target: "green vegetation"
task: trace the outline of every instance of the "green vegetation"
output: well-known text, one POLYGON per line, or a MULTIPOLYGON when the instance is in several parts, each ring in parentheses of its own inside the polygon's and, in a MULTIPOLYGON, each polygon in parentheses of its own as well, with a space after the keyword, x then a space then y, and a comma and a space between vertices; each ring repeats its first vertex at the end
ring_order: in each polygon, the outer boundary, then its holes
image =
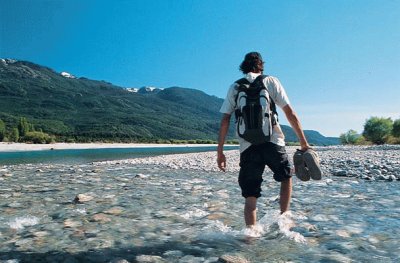
POLYGON ((393 124, 392 135, 395 137, 400 138, 400 119, 398 119, 394 121, 393 124))
POLYGON ((382 144, 386 143, 391 144, 400 144, 400 119, 396 120, 393 122, 391 118, 376 117, 372 117, 367 119, 364 125, 364 130, 361 136, 357 132, 353 130, 349 130, 349 131, 340 135, 341 144, 369 145, 370 144, 382 144))
POLYGON ((53 143, 55 142, 54 137, 42 132, 36 131, 30 131, 32 132, 27 132, 23 138, 24 141, 27 142, 37 144, 46 144, 53 143))
POLYGON ((19 133, 21 136, 25 136, 28 132, 33 131, 34 131, 34 126, 27 121, 25 117, 21 117, 19 122, 18 125, 18 129, 19 133))
POLYGON ((357 142, 361 135, 359 135, 356 131, 351 129, 352 130, 347 131, 347 132, 340 135, 340 140, 342 144, 357 144, 357 142))
POLYGON ((3 141, 5 137, 6 133, 6 127, 4 122, 0 119, 0 141, 3 141))
POLYGON ((393 126, 393 121, 389 118, 385 118, 371 117, 371 118, 367 120, 364 126, 363 136, 369 141, 370 141, 376 144, 383 144, 387 142, 392 130, 393 126))
POLYGON ((13 128, 9 136, 9 141, 12 142, 18 142, 20 137, 19 135, 19 131, 18 128, 13 128))

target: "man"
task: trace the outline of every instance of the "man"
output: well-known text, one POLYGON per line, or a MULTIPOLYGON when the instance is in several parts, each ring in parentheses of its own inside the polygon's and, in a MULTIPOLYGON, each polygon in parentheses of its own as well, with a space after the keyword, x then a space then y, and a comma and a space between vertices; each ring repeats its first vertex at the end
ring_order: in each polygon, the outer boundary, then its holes
MULTIPOLYGON (((269 142, 253 145, 239 136, 240 152, 240 169, 238 181, 242 191, 242 195, 245 199, 244 212, 244 217, 246 226, 251 227, 255 225, 256 221, 256 208, 257 198, 261 196, 261 191, 262 175, 266 165, 271 169, 274 174, 274 179, 281 183, 280 194, 280 206, 281 214, 289 210, 292 184, 291 179, 291 169, 285 149, 284 136, 278 122, 273 127, 269 142)), ((285 91, 277 78, 270 76, 265 76, 262 81, 270 97, 283 111, 291 126, 299 139, 302 151, 309 149, 309 145, 305 137, 299 120, 295 112, 291 106, 285 91)), ((217 154, 217 162, 220 170, 225 171, 226 167, 226 160, 223 150, 226 135, 228 131, 231 115, 236 110, 237 104, 236 100, 238 91, 237 88, 238 84, 234 83, 228 91, 227 96, 220 110, 223 114, 219 134, 217 154)), ((257 52, 247 53, 239 69, 245 74, 245 78, 251 83, 255 81, 263 72, 263 61, 261 55, 257 52)))

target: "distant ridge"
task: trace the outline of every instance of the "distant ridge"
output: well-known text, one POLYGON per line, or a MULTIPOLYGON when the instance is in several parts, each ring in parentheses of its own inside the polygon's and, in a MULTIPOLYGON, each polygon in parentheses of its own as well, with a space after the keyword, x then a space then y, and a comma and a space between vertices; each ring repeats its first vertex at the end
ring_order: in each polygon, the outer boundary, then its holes
MULTIPOLYGON (((223 100, 198 90, 179 87, 172 87, 163 89, 154 87, 130 88, 123 88, 104 81, 92 80, 82 77, 78 78, 67 72, 58 73, 49 68, 26 61, 20 61, 9 59, 0 59, 0 118, 6 123, 7 127, 15 126, 20 117, 25 117, 39 129, 57 136, 60 140, 93 141, 99 140, 108 141, 152 141, 172 139, 183 140, 216 140, 221 116, 219 110, 223 100)), ((325 137, 316 131, 305 131, 309 142, 317 145, 330 145, 339 143, 338 138, 325 137)), ((289 126, 281 125, 287 141, 297 141, 295 134, 289 126)), ((229 139, 234 139, 234 131, 232 123, 229 135, 229 139)))

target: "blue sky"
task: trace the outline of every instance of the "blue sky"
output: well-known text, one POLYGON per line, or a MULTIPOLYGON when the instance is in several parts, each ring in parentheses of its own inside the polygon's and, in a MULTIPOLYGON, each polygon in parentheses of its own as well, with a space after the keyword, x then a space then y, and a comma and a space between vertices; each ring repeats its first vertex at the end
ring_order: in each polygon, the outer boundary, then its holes
MULTIPOLYGON (((360 132, 366 119, 373 116, 400 118, 400 0, 356 0, 223 1, 201 0, 149 1, 11 0, 0 0, 0 57, 31 61, 54 69, 93 79, 105 80, 124 87, 156 86, 161 87, 179 86, 198 89, 224 99, 228 87, 235 80, 241 77, 238 66, 248 51, 260 51, 265 61, 265 73, 279 77, 288 94, 291 102, 300 117, 304 129, 315 129, 327 136, 336 136, 352 128, 360 132)), ((281 115, 282 122, 287 123, 281 115)))

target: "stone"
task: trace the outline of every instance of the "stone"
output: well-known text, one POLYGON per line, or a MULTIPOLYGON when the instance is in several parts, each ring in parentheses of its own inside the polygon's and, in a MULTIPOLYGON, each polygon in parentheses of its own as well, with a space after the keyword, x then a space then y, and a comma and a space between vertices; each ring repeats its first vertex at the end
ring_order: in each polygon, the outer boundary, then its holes
POLYGON ((387 180, 390 181, 395 181, 397 178, 392 174, 391 174, 387 176, 387 180))
POLYGON ((82 203, 90 201, 94 199, 95 198, 89 195, 83 194, 79 194, 75 197, 74 202, 77 203, 82 203))
POLYGON ((139 173, 135 175, 135 178, 143 178, 141 179, 146 178, 149 176, 139 173))
POLYGON ((349 232, 345 230, 337 230, 336 233, 338 236, 345 238, 349 238, 351 236, 349 232))
POLYGON ((347 171, 343 170, 339 170, 341 169, 337 170, 334 170, 332 174, 335 176, 346 176, 348 174, 347 171))
POLYGON ((92 218, 92 221, 103 223, 106 223, 111 221, 111 219, 106 215, 102 213, 97 213, 99 214, 95 214, 92 218))
POLYGON ((45 231, 36 231, 38 232, 34 232, 33 235, 33 236, 38 237, 44 237, 49 235, 49 232, 45 231))
POLYGON ((117 259, 112 259, 114 260, 109 261, 109 263, 128 263, 130 262, 125 259, 119 258, 115 258, 117 259))
POLYGON ((227 255, 223 255, 219 257, 218 262, 227 263, 249 263, 249 261, 248 260, 244 258, 239 256, 227 255))
POLYGON ((67 228, 74 228, 82 225, 82 223, 78 221, 75 221, 71 219, 66 219, 63 224, 64 224, 64 227, 67 228))
POLYGON ((183 257, 184 253, 182 251, 178 250, 170 250, 168 251, 167 251, 162 255, 166 257, 178 258, 183 257))
POLYGON ((202 263, 206 260, 202 257, 196 257, 191 255, 187 255, 183 257, 177 262, 182 263, 202 263))
POLYGON ((145 255, 138 255, 140 256, 136 256, 136 261, 139 263, 167 263, 167 261, 163 259, 163 258, 159 256, 145 255))
POLYGON ((113 207, 109 209, 104 211, 105 214, 115 215, 119 215, 122 214, 123 210, 121 207, 113 207))
POLYGON ((371 172, 371 174, 375 175, 379 175, 377 176, 381 175, 382 175, 382 174, 381 170, 377 169, 372 169, 371 172))

